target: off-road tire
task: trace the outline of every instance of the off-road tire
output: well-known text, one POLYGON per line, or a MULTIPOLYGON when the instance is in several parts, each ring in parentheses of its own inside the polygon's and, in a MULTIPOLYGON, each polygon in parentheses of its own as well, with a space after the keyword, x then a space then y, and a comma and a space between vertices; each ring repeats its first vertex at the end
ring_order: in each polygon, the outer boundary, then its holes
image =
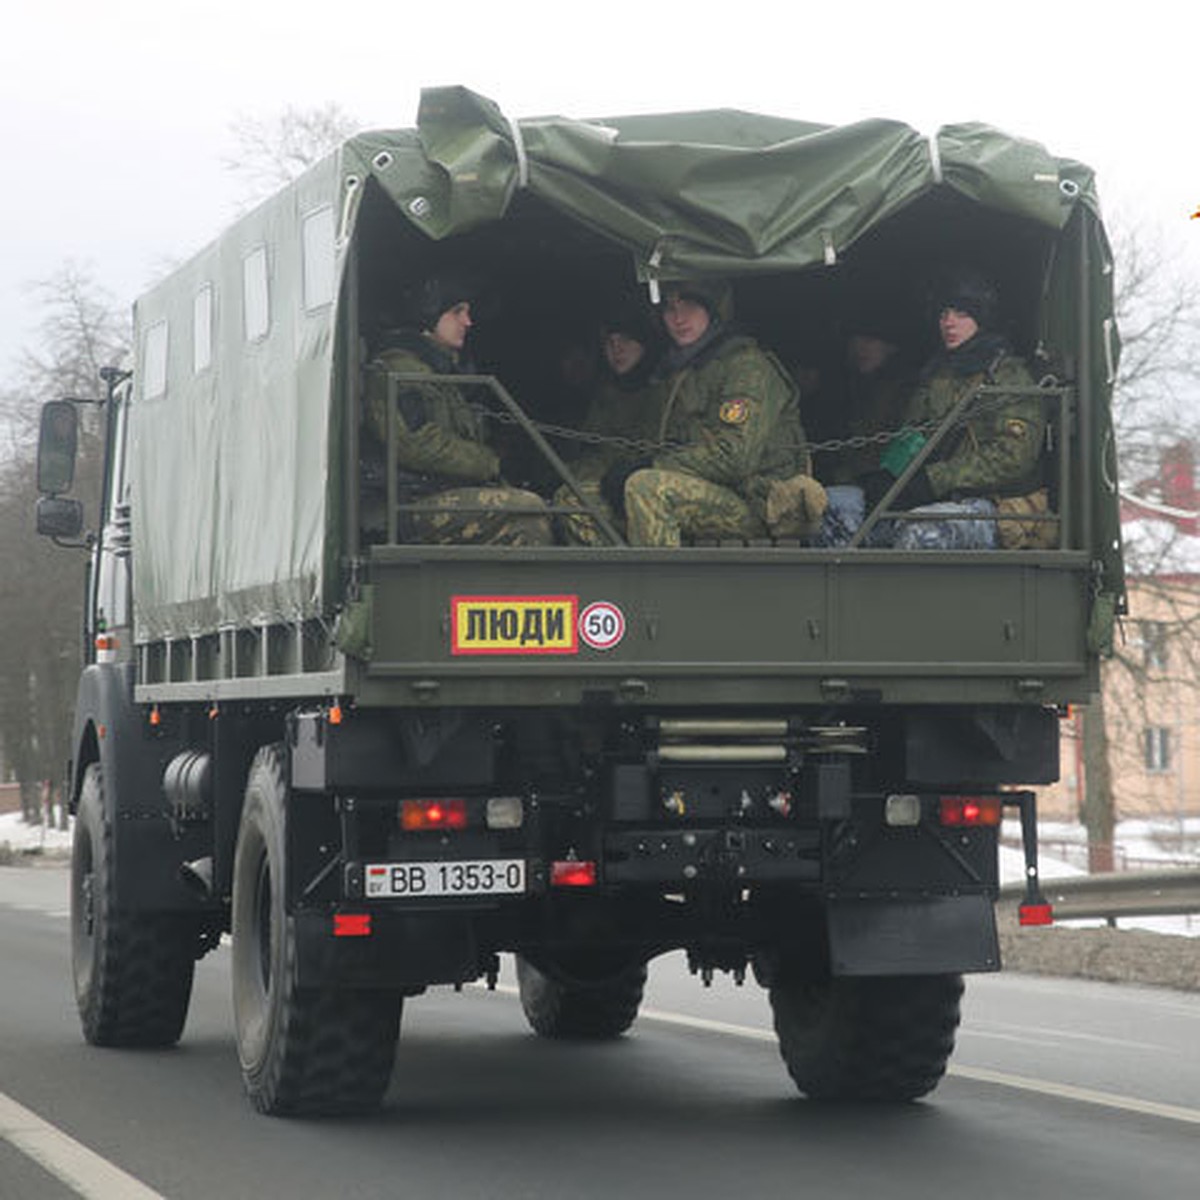
POLYGON ((567 985, 549 978, 521 956, 517 956, 517 974, 521 1004, 530 1027, 541 1037, 560 1039, 605 1040, 615 1039, 627 1031, 636 1019, 647 977, 645 965, 629 971, 615 979, 593 984, 567 985))
POLYGON ((279 744, 262 747, 250 767, 234 863, 232 927, 232 974, 237 1048, 245 1090, 256 1110, 270 1115, 335 1114, 367 1111, 380 1105, 392 1072, 403 999, 394 991, 299 987, 294 926, 287 918, 285 893, 287 796, 285 751, 279 744))
POLYGON ((101 766, 95 762, 85 769, 75 821, 72 854, 70 899, 71 953, 76 1000, 85 1039, 93 1045, 112 1047, 160 1047, 174 1045, 181 1036, 188 1011, 199 942, 199 919, 190 914, 131 911, 118 907, 113 820, 106 807, 101 766))
POLYGON ((906 1101, 920 1097, 935 1088, 945 1072, 959 1022, 963 981, 958 974, 917 977, 839 977, 818 982, 778 980, 769 991, 781 1055, 796 1086, 809 1097, 818 1100, 906 1101))

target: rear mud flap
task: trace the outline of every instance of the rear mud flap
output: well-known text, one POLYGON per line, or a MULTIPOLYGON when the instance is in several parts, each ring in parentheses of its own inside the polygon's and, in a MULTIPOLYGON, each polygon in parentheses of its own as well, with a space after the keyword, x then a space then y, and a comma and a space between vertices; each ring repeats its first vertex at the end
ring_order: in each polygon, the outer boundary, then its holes
POLYGON ((877 897, 831 898, 827 910, 831 968, 834 975, 917 975, 996 971, 1001 967, 993 902, 983 895, 910 898, 877 897))

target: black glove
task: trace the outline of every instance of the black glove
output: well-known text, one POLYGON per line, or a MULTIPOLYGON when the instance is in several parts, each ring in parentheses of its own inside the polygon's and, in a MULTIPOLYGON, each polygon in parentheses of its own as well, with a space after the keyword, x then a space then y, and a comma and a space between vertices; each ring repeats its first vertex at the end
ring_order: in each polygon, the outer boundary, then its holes
POLYGON ((896 502, 897 508, 913 509, 932 503, 937 499, 926 469, 922 466, 912 477, 905 486, 896 502))
POLYGON ((630 476, 637 471, 650 467, 653 461, 651 457, 645 457, 632 461, 617 462, 608 469, 602 478, 599 485, 601 494, 616 515, 623 517, 625 512, 625 485, 630 476))
POLYGON ((869 512, 875 508, 886 492, 895 481, 895 477, 888 471, 881 469, 875 469, 864 474, 856 480, 856 484, 864 492, 866 512, 869 512))
MULTIPOLYGON (((892 510, 904 510, 916 508, 933 502, 936 498, 926 469, 921 467, 889 505, 892 510)), ((895 481, 896 477, 886 470, 878 469, 866 473, 855 482, 864 492, 867 512, 873 510, 895 481)))

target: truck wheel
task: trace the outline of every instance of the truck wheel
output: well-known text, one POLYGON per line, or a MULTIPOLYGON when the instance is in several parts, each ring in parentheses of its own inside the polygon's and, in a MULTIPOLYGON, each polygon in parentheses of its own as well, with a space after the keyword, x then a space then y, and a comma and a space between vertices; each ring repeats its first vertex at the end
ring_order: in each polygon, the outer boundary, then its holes
POLYGON ((256 1110, 273 1115, 359 1112, 377 1107, 386 1091, 393 1065, 403 1000, 396 992, 298 987, 296 952, 294 925, 288 918, 285 898, 287 791, 283 746, 276 744, 260 749, 250 768, 234 861, 232 924, 232 975, 237 1047, 245 1089, 256 1110))
POLYGON ((113 824, 105 805, 101 766, 95 762, 85 769, 75 823, 72 854, 70 903, 72 964, 76 999, 85 1040, 94 1045, 116 1047, 172 1046, 183 1031, 190 999, 200 934, 196 918, 186 914, 129 911, 118 907, 113 824))
POLYGON ((529 1024, 539 1036, 547 1038, 604 1040, 616 1038, 628 1030, 637 1016, 647 977, 645 965, 629 971, 615 979, 600 983, 569 986, 549 978, 521 956, 517 956, 516 965, 521 1004, 529 1024))
POLYGON ((930 1092, 944 1075, 958 1026, 963 983, 960 974, 919 977, 839 977, 819 982, 779 981, 770 988, 770 998, 781 1055, 794 1082, 803 1093, 816 1100, 911 1100, 930 1092))

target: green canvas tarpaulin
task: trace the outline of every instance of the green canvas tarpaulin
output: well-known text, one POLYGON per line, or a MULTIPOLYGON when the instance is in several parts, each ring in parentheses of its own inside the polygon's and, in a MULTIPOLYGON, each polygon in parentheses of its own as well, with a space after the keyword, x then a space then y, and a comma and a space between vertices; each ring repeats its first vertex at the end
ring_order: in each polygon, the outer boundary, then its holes
POLYGON ((728 111, 582 122, 556 118, 510 121, 489 101, 459 87, 424 92, 417 135, 398 143, 394 134, 363 134, 346 145, 343 169, 355 178, 373 176, 424 233, 440 239, 502 218, 515 192, 523 187, 629 249, 644 275, 741 274, 799 268, 827 262, 870 229, 940 182, 992 208, 1062 229, 1079 199, 1095 204, 1090 173, 1076 164, 1054 158, 1038 145, 978 124, 947 126, 929 140, 904 124, 876 119, 834 128, 728 111))
POLYGON ((951 189, 983 208, 1025 219, 1060 236, 1045 282, 1040 328, 1049 346, 1076 347, 1084 329, 1088 346, 1079 384, 1087 400, 1094 553, 1103 566, 1098 585, 1113 598, 1123 593, 1108 407, 1117 345, 1112 319, 1111 271, 1090 170, 983 124, 949 125, 929 139, 901 123, 874 119, 839 128, 729 111, 577 121, 554 117, 512 121, 491 102, 461 87, 425 91, 416 130, 365 133, 241 220, 214 244, 140 300, 135 309, 139 361, 133 459, 135 508, 156 507, 155 520, 135 519, 134 578, 138 640, 187 636, 228 626, 295 622, 328 611, 342 532, 337 526, 339 306, 369 180, 380 188, 415 229, 437 242, 502 221, 521 190, 626 250, 643 281, 709 273, 736 277, 828 267, 865 235, 935 188, 951 189), (250 258, 265 250, 270 312, 265 332, 249 337, 250 258), (145 353, 151 329, 165 323, 170 330, 164 388, 147 390, 145 353), (212 362, 197 369, 198 293, 211 287, 212 362), (319 303, 308 293, 322 250, 313 228, 327 231, 334 283, 319 303))

